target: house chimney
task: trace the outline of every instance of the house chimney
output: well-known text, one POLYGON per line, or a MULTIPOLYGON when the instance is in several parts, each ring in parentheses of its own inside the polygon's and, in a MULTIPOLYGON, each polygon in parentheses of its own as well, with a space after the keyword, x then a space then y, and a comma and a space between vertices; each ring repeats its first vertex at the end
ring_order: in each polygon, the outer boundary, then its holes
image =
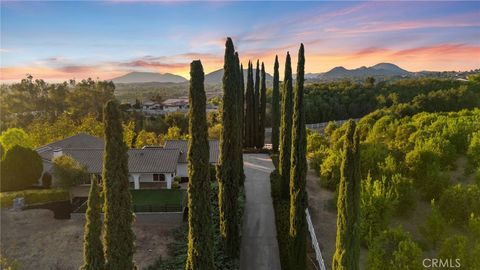
POLYGON ((53 151, 53 158, 56 158, 62 156, 63 154, 62 148, 55 148, 53 151))

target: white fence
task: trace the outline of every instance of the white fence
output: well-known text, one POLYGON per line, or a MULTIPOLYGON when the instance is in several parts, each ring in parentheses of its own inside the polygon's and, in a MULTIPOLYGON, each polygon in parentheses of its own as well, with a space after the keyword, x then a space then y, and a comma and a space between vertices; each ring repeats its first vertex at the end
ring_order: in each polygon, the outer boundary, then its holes
POLYGON ((307 223, 308 225, 308 229, 310 233, 312 245, 315 251, 316 257, 316 259, 321 270, 326 270, 326 269, 322 255, 320 249, 316 236, 313 224, 311 220, 311 219, 308 208, 305 209, 307 223))

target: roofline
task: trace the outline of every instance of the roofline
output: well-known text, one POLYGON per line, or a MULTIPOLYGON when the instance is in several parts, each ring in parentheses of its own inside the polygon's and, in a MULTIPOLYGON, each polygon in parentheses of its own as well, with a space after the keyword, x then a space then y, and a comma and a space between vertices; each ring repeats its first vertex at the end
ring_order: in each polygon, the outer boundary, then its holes
MULTIPOLYGON (((76 134, 65 138, 54 142, 52 142, 48 144, 43 145, 36 148, 34 149, 37 151, 41 149, 42 148, 46 147, 50 147, 50 145, 56 143, 61 142, 76 136, 81 135, 81 134, 86 135, 100 139, 104 140, 102 138, 94 136, 84 132, 80 132, 76 134)), ((85 149, 87 148, 82 148, 85 149)))

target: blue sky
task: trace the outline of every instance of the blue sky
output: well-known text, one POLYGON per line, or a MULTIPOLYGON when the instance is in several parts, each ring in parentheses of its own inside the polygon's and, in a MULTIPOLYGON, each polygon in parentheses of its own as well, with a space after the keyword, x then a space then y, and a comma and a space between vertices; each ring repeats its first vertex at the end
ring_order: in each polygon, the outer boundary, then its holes
POLYGON ((300 43, 305 43, 307 60, 306 72, 322 72, 337 66, 355 68, 364 65, 369 66, 381 62, 392 62, 408 70, 467 70, 480 67, 480 2, 406 2, 383 1, 379 2, 254 2, 147 2, 128 1, 89 2, 41 2, 1 1, 1 80, 8 81, 21 79, 26 73, 49 80, 80 79, 88 77, 107 79, 132 71, 143 71, 168 72, 188 76, 189 63, 195 59, 201 59, 207 73, 222 67, 225 37, 232 37, 243 62, 259 59, 266 62, 267 71, 271 71, 276 53, 283 60, 287 51, 291 52, 294 59, 300 43))

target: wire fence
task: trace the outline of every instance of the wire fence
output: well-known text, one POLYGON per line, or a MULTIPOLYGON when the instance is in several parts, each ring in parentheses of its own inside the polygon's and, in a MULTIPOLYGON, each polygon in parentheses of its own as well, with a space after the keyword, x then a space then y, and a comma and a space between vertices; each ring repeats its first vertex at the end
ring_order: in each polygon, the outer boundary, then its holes
POLYGON ((326 268, 324 262, 319 245, 316 236, 314 228, 308 208, 305 209, 305 210, 308 227, 308 229, 310 233, 312 245, 315 251, 316 257, 317 262, 320 267, 321 270, 326 270, 326 268))

